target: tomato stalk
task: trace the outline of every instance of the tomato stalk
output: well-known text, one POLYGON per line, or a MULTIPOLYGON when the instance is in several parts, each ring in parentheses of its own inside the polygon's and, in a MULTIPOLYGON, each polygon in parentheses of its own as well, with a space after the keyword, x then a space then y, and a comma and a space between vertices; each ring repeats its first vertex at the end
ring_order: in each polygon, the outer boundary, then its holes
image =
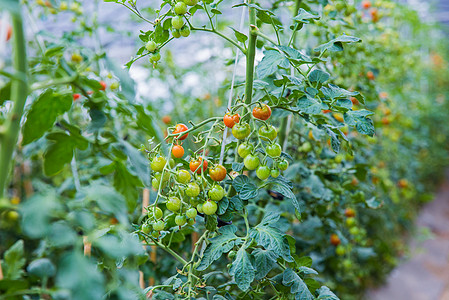
POLYGON ((249 30, 248 49, 246 55, 246 71, 245 94, 245 103, 250 104, 252 100, 253 87, 254 75, 254 69, 255 61, 256 47, 257 35, 255 31, 256 17, 256 9, 250 6, 255 1, 251 0, 248 0, 249 24, 250 27, 249 30))
POLYGON ((17 78, 12 79, 11 88, 11 98, 14 104, 12 109, 9 113, 6 121, 2 128, 0 128, 0 199, 4 197, 13 154, 18 138, 20 127, 20 121, 21 121, 28 93, 27 67, 26 48, 25 40, 24 36, 22 18, 20 13, 12 14, 12 18, 14 37, 13 45, 14 53, 13 65, 16 74, 18 74, 17 78))

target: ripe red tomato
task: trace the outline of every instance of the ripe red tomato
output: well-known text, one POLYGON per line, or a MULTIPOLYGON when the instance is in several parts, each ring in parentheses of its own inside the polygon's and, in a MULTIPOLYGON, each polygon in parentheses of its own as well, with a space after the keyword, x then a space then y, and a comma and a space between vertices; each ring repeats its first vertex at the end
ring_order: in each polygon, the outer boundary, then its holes
POLYGON ((240 119, 240 115, 238 114, 231 115, 228 113, 224 116, 223 120, 224 124, 229 128, 233 128, 233 126, 237 123, 239 123, 240 119))
POLYGON ((200 165, 202 164, 203 173, 204 172, 205 172, 207 168, 208 164, 208 161, 206 160, 203 161, 202 157, 198 157, 196 160, 192 159, 189 164, 190 170, 193 172, 197 171, 196 172, 197 174, 201 174, 201 169, 200 165))
POLYGON ((180 145, 174 145, 172 149, 172 153, 175 158, 182 158, 184 155, 184 148, 180 145))
POLYGON ((375 76, 373 72, 372 71, 368 71, 366 74, 367 78, 370 80, 374 80, 375 78, 375 76))
POLYGON ((218 165, 210 169, 209 170, 209 174, 212 180, 217 181, 221 181, 225 179, 227 172, 225 167, 221 165, 218 165))
POLYGON ((349 218, 350 217, 355 217, 355 210, 351 208, 346 208, 345 211, 345 216, 349 218))
POLYGON ((253 110, 252 113, 255 118, 262 120, 267 120, 271 115, 271 109, 268 105, 264 104, 263 104, 260 106, 257 105, 253 110))
POLYGON ((331 234, 330 239, 331 244, 335 246, 341 245, 339 244, 341 243, 340 239, 337 234, 333 233, 335 234, 331 234))
POLYGON ((80 99, 81 95, 77 93, 73 94, 73 101, 78 101, 76 100, 80 99))
POLYGON ((171 117, 168 115, 166 115, 162 117, 162 120, 164 124, 168 124, 171 123, 171 117))
MULTIPOLYGON (((171 133, 174 134, 178 134, 188 130, 188 127, 184 124, 180 123, 175 126, 175 130, 171 133)), ((183 135, 179 137, 178 136, 178 140, 183 140, 187 138, 188 137, 188 133, 187 133, 183 135)))
POLYGON ((366 1, 362 1, 362 7, 365 9, 369 9, 371 6, 371 2, 368 0, 364 0, 366 1))
POLYGON ((107 84, 103 81, 101 81, 99 82, 101 86, 100 90, 105 91, 105 90, 107 86, 107 84))

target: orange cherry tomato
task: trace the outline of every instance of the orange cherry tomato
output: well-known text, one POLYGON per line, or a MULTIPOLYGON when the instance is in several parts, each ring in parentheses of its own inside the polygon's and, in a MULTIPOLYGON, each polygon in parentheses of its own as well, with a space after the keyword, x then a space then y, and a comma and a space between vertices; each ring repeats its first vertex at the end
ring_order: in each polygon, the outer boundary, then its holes
POLYGON ((174 145, 172 149, 172 153, 175 158, 182 158, 184 155, 184 148, 180 145, 174 145))
POLYGON ((209 169, 209 174, 212 180, 217 181, 221 181, 225 179, 227 172, 225 167, 221 165, 218 165, 214 167, 209 169))
POLYGON ((107 86, 107 84, 103 81, 101 81, 99 82, 101 86, 100 90, 105 91, 107 86))
POLYGON ((348 217, 355 217, 355 210, 351 208, 346 208, 345 211, 345 216, 348 217))
MULTIPOLYGON (((174 134, 178 134, 188 130, 188 127, 185 125, 181 123, 175 126, 175 130, 171 133, 174 134)), ((188 137, 188 133, 186 133, 178 138, 178 140, 183 140, 187 138, 188 137)))
POLYGON ((162 120, 164 124, 168 124, 171 123, 171 117, 168 115, 166 115, 162 117, 162 120))
MULTIPOLYGON (((6 25, 6 41, 9 41, 11 39, 12 35, 12 28, 9 24, 5 23, 6 25)), ((1 31, 2 24, 0 20, 0 29, 1 31)))
POLYGON ((375 76, 373 72, 372 71, 368 71, 366 74, 367 78, 370 80, 374 80, 375 78, 375 76))
POLYGON ((268 105, 264 104, 261 105, 263 106, 258 106, 258 105, 253 109, 252 113, 255 118, 262 120, 267 120, 271 115, 271 109, 268 105))
POLYGON ((238 114, 231 115, 228 113, 224 116, 223 120, 224 124, 229 128, 233 128, 233 126, 237 123, 239 123, 240 119, 240 115, 238 114))
POLYGON ((350 99, 354 106, 355 105, 359 105, 359 103, 358 99, 354 97, 350 97, 350 99))
POLYGON ((337 234, 331 234, 330 239, 331 244, 335 246, 341 245, 339 244, 341 243, 340 239, 337 234))
POLYGON ((73 101, 78 101, 76 100, 80 99, 81 95, 79 93, 75 93, 74 95, 73 93, 73 101))
POLYGON ((371 6, 371 2, 368 0, 364 0, 366 1, 362 1, 362 7, 365 9, 369 9, 371 6))
POLYGON ((197 174, 201 174, 201 168, 200 166, 202 165, 203 172, 205 172, 207 170, 208 162, 207 160, 203 160, 202 157, 200 157, 196 159, 192 159, 189 164, 189 167, 192 172, 196 172, 197 174))

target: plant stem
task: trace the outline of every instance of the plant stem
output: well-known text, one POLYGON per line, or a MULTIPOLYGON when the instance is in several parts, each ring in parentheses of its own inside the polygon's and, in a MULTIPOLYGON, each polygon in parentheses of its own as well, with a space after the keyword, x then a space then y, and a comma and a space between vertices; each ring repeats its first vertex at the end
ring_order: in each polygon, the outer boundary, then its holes
POLYGON ((20 122, 22 118, 23 112, 27 97, 28 92, 27 73, 26 47, 22 19, 20 14, 13 14, 12 18, 14 37, 14 58, 13 62, 15 73, 19 75, 21 79, 16 78, 12 79, 11 90, 11 98, 14 102, 12 110, 9 113, 6 121, 4 125, 3 132, 0 129, 0 198, 4 197, 13 154, 16 145, 20 127, 20 122))
POLYGON ((214 29, 203 28, 199 28, 191 26, 190 30, 191 29, 193 31, 202 31, 214 33, 219 36, 231 43, 235 46, 240 50, 241 50, 243 54, 247 54, 247 51, 235 41, 232 39, 219 32, 214 29))
POLYGON ((253 4, 254 0, 248 0, 249 26, 249 34, 248 49, 246 55, 246 71, 245 94, 245 103, 250 104, 252 100, 253 87, 254 75, 254 67, 255 61, 256 47, 257 35, 253 28, 256 24, 256 9, 250 6, 249 5, 253 4))

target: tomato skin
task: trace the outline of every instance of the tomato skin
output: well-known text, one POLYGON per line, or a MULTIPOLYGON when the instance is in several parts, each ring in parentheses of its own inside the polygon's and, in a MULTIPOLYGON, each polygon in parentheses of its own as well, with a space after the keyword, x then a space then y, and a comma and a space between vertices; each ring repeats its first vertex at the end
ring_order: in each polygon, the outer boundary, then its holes
POLYGON ((149 60, 151 63, 155 63, 159 61, 161 58, 160 52, 155 52, 151 54, 149 60))
POLYGON ((179 38, 181 37, 181 33, 180 30, 176 29, 173 29, 172 32, 173 37, 175 38, 179 38))
POLYGON ((245 157, 244 162, 245 167, 250 170, 254 170, 259 166, 260 162, 260 160, 258 156, 256 155, 250 154, 245 157))
POLYGON ((256 176, 261 180, 266 180, 270 175, 270 171, 271 171, 269 167, 264 165, 262 165, 258 167, 256 171, 256 176))
POLYGON ((176 3, 175 7, 174 8, 174 12, 178 15, 183 15, 188 12, 186 11, 188 10, 187 5, 183 2, 179 1, 181 2, 176 3))
POLYGON ((154 157, 150 165, 152 170, 156 172, 162 172, 167 162, 165 158, 161 156, 157 156, 155 157, 154 157))
POLYGON ((363 9, 369 9, 371 6, 371 2, 367 0, 363 1, 362 0, 362 5, 363 9))
POLYGON ((178 29, 178 30, 182 28, 184 25, 184 20, 182 16, 176 16, 172 18, 171 22, 172 26, 174 29, 178 29))
POLYGON ((336 254, 339 256, 343 256, 346 252, 346 250, 344 246, 340 244, 340 246, 339 244, 336 248, 336 254))
POLYGON ((172 155, 176 158, 182 158, 184 155, 184 148, 180 145, 174 145, 172 148, 172 155))
POLYGON ((348 217, 346 220, 346 224, 348 227, 352 227, 356 225, 356 221, 354 217, 348 217))
POLYGON ((244 143, 240 145, 239 145, 238 149, 238 153, 240 157, 244 158, 252 152, 254 147, 250 144, 244 143))
POLYGON ((187 222, 186 216, 182 215, 177 215, 175 218, 175 222, 178 226, 182 226, 186 224, 187 222))
POLYGON ((218 165, 214 167, 209 169, 209 174, 212 180, 218 182, 224 180, 226 177, 227 172, 225 167, 221 165, 218 165))
MULTIPOLYGON (((188 130, 188 127, 184 124, 180 123, 175 126, 175 130, 171 133, 174 134, 178 134, 188 130)), ((179 140, 184 140, 188 137, 188 133, 185 134, 177 138, 179 140)))
POLYGON ((189 183, 185 191, 186 195, 192 197, 197 197, 200 193, 200 188, 198 184, 194 182, 190 182, 192 183, 189 183))
POLYGON ((209 190, 208 195, 211 200, 215 201, 219 201, 223 199, 225 192, 223 188, 220 185, 216 185, 212 187, 213 188, 209 190))
POLYGON ((367 78, 370 80, 374 80, 375 78, 375 76, 373 72, 372 71, 368 71, 366 74, 367 78))
POLYGON ((218 208, 217 203, 213 201, 206 201, 202 206, 202 208, 205 214, 207 215, 211 215, 215 214, 218 208))
POLYGON ((191 176, 189 172, 185 170, 179 170, 177 174, 177 181, 184 184, 188 183, 191 179, 191 176))
POLYGON ((200 213, 204 213, 203 208, 203 204, 201 203, 196 206, 198 207, 196 207, 198 212, 200 213))
POLYGON ((197 210, 194 208, 190 208, 190 209, 186 211, 186 216, 190 219, 195 219, 195 218, 197 215, 197 210))
POLYGON ((271 169, 270 175, 274 178, 276 178, 280 175, 280 171, 277 169, 271 169))
POLYGON ((165 124, 170 124, 171 122, 171 117, 168 115, 166 115, 162 117, 162 122, 165 124))
POLYGON ((192 6, 196 5, 198 2, 198 0, 184 0, 184 1, 187 5, 192 6))
POLYGON ((234 125, 232 129, 232 133, 235 138, 239 140, 243 139, 249 136, 251 132, 251 129, 248 123, 239 123, 234 125))
POLYGON ((282 160, 282 161, 278 163, 278 165, 279 169, 283 171, 287 170, 287 169, 289 165, 288 161, 284 160, 282 160))
POLYGON ((153 225, 153 229, 157 231, 161 231, 164 230, 165 226, 165 225, 164 221, 160 220, 156 222, 153 225))
POLYGON ((201 174, 201 169, 204 173, 207 169, 208 163, 207 159, 203 161, 202 157, 200 157, 196 159, 197 160, 192 159, 189 164, 190 170, 193 172, 197 171, 196 172, 197 174, 201 174), (200 166, 202 163, 202 170, 201 167, 200 166))
POLYGON ((269 126, 263 126, 259 128, 259 136, 260 136, 262 140, 269 141, 273 141, 277 136, 277 132, 275 127, 271 125, 267 125, 269 126))
POLYGON ((276 143, 270 145, 268 145, 266 149, 266 151, 267 155, 273 158, 275 157, 279 157, 281 154, 282 150, 280 145, 276 143))
POLYGON ((142 225, 142 232, 144 232, 146 234, 150 233, 151 229, 151 226, 148 224, 146 223, 142 225))
POLYGON ((163 217, 163 213, 161 209, 158 207, 154 207, 153 212, 153 217, 157 220, 161 219, 163 217))
POLYGON ((181 36, 186 37, 188 37, 190 34, 190 28, 188 26, 184 25, 179 31, 181 35, 181 36))
POLYGON ((107 84, 103 81, 101 81, 99 82, 101 86, 100 90, 105 91, 107 86, 107 84))
POLYGON ((224 124, 229 128, 233 128, 236 123, 239 123, 240 119, 240 115, 238 114, 231 115, 228 113, 224 116, 223 120, 224 124))
POLYGON ((355 217, 355 213, 356 214, 354 209, 350 208, 346 208, 345 211, 345 216, 349 218, 350 217, 355 217))
POLYGON ((339 244, 341 243, 340 239, 337 234, 333 233, 332 235, 331 233, 330 240, 331 244, 335 246, 341 245, 339 244))
POLYGON ((271 109, 268 105, 264 104, 263 104, 260 106, 257 105, 253 110, 252 113, 255 118, 262 120, 267 120, 271 115, 271 109))
POLYGON ((80 99, 81 95, 79 93, 75 93, 74 95, 73 93, 73 101, 78 101, 76 100, 80 99))
POLYGON ((173 212, 177 212, 180 209, 181 205, 181 200, 177 197, 173 196, 172 198, 171 196, 166 204, 167 209, 168 209, 173 212))
POLYGON ((150 52, 154 52, 157 48, 157 44, 153 41, 151 40, 147 42, 145 46, 145 48, 150 52))

